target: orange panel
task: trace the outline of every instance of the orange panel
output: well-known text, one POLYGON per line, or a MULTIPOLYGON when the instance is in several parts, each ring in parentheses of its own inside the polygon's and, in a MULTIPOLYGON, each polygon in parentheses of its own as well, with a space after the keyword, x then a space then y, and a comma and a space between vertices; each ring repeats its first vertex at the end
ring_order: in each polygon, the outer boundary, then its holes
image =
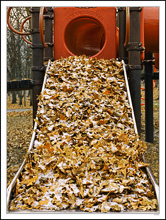
POLYGON ((119 55, 119 29, 120 28, 116 27, 116 57, 120 56, 119 55))
MULTIPOLYGON (((140 15, 140 42, 142 43, 142 47, 145 47, 144 38, 144 7, 143 7, 141 12, 140 15)), ((145 52, 143 52, 145 51, 141 52, 141 60, 144 60, 145 56, 145 52)))
POLYGON ((107 59, 116 58, 117 51, 116 34, 116 11, 115 7, 105 7, 87 8, 65 7, 58 7, 54 9, 54 59, 58 59, 62 57, 66 57, 74 55, 80 55, 84 54, 91 57, 95 57, 107 59))
POLYGON ((159 69, 159 53, 154 53, 155 61, 155 68, 158 69, 159 69))
POLYGON ((144 34, 145 48, 146 52, 157 53, 159 52, 159 7, 144 7, 144 34))

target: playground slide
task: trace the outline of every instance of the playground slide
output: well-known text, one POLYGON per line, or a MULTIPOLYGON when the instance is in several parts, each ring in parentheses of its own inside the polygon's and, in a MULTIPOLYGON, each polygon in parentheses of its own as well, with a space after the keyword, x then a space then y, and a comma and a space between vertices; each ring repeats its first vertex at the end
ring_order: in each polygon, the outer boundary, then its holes
MULTIPOLYGON (((13 180, 7 189, 7 211, 11 213, 23 213, 42 212, 52 212, 54 211, 44 209, 42 210, 34 209, 18 210, 10 211, 9 208, 11 201, 14 197, 16 192, 16 183, 26 163, 26 159, 25 158, 20 168, 16 174, 13 180)), ((129 213, 134 213, 147 212, 145 213, 151 212, 149 213, 155 212, 155 213, 159 211, 159 188, 153 175, 149 167, 147 166, 145 166, 145 172, 146 172, 149 179, 149 180, 153 186, 153 187, 158 204, 158 209, 156 210, 144 210, 146 211, 138 210, 131 209, 129 210, 125 210, 129 213)), ((124 76, 127 92, 129 104, 132 110, 132 116, 134 123, 134 129, 136 134, 138 134, 137 129, 135 118, 133 110, 129 87, 127 77, 125 66, 125 63, 122 61, 124 76)), ((32 137, 29 148, 27 154, 33 149, 34 143, 36 139, 36 135, 37 123, 36 121, 34 125, 34 130, 32 136, 32 137)), ((46 80, 48 79, 48 75, 47 73, 49 69, 51 62, 49 61, 47 66, 45 75, 43 83, 42 91, 41 92, 43 93, 45 89, 46 80)), ((59 212, 64 213, 69 212, 67 213, 74 212, 78 212, 78 213, 82 212, 81 210, 77 210, 73 209, 74 210, 67 209, 63 209, 65 210, 56 211, 59 212)), ((144 156, 143 157, 143 162, 146 163, 144 156)), ((108 211, 111 212, 113 211, 108 211)))

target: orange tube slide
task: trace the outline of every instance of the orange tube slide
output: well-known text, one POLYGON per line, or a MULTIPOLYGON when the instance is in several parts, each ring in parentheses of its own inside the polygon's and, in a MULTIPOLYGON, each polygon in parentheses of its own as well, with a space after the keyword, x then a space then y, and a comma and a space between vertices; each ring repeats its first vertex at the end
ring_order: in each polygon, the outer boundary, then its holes
POLYGON ((101 24, 92 18, 88 18, 84 17, 85 18, 76 18, 78 19, 72 21, 67 27, 65 33, 65 41, 68 48, 72 53, 76 55, 85 54, 92 56, 98 53, 102 48, 104 44, 105 40, 105 33, 104 29, 101 24))
POLYGON ((144 36, 145 48, 146 52, 157 53, 159 52, 159 7, 144 7, 144 36))

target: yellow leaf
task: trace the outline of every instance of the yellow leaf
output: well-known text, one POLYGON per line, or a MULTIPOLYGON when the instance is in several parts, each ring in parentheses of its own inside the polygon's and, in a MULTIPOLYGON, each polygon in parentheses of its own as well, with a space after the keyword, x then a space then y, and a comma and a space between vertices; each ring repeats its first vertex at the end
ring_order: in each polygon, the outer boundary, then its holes
POLYGON ((28 186, 33 185, 31 184, 35 183, 38 178, 38 175, 35 176, 35 177, 28 179, 23 180, 22 183, 23 184, 27 185, 28 186))
POLYGON ((33 198, 29 197, 25 202, 29 205, 31 205, 35 200, 33 198))
POLYGON ((49 200, 45 198, 44 202, 43 200, 39 201, 39 205, 47 205, 49 201, 49 200))
POLYGON ((82 197, 83 199, 84 197, 84 192, 83 185, 81 185, 80 189, 80 193, 82 197))

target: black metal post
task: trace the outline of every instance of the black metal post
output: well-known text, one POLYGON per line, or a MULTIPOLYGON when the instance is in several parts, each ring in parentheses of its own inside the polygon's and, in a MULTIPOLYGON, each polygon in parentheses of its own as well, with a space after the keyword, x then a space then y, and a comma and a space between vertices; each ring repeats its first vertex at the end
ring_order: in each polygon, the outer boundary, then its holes
POLYGON ((33 7, 31 8, 32 18, 32 46, 31 44, 32 52, 32 71, 33 89, 33 96, 32 94, 33 100, 33 118, 37 117, 36 116, 37 109, 37 105, 38 101, 37 98, 41 91, 44 75, 44 71, 45 69, 43 65, 43 46, 41 43, 39 29, 39 17, 40 7, 33 7))
POLYGON ((145 122, 146 140, 148 142, 153 143, 153 80, 152 76, 153 74, 153 70, 152 53, 146 53, 145 56, 145 122))
POLYGON ((125 62, 126 63, 128 59, 127 60, 128 56, 125 46, 124 48, 124 45, 125 41, 126 25, 126 11, 124 7, 120 7, 119 9, 118 7, 119 17, 119 60, 124 60, 125 62))
POLYGON ((52 25, 53 13, 53 8, 51 7, 47 7, 48 12, 47 13, 45 16, 45 41, 47 45, 48 43, 48 47, 46 49, 45 47, 44 56, 44 61, 53 60, 53 29, 52 25))
POLYGON ((129 78, 129 83, 132 101, 134 110, 137 127, 137 129, 140 136, 141 133, 141 101, 140 82, 140 74, 141 70, 140 59, 140 50, 142 49, 142 45, 140 42, 140 14, 141 8, 139 7, 131 7, 130 10, 130 28, 129 41, 127 47, 128 54, 129 78))

